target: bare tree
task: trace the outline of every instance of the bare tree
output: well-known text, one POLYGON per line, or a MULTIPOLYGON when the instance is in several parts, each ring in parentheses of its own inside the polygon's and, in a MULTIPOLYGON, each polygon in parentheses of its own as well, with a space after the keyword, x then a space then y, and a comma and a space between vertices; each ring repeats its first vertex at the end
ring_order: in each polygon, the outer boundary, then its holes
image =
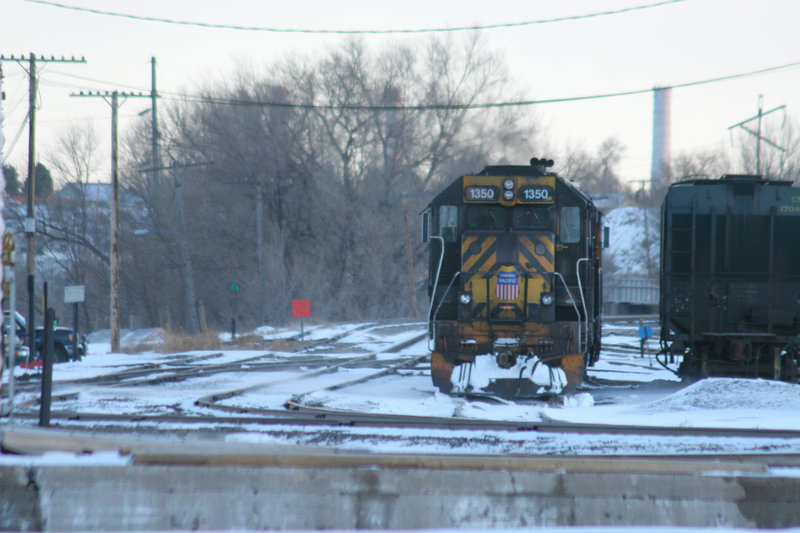
POLYGON ((50 151, 47 158, 49 163, 55 174, 55 188, 59 189, 68 183, 87 183, 98 178, 98 172, 101 166, 98 134, 90 121, 82 124, 70 126, 58 139, 54 150, 50 151))
POLYGON ((744 172, 756 174, 758 165, 762 176, 767 178, 789 180, 796 183, 800 180, 800 136, 797 123, 788 117, 780 126, 772 123, 765 124, 761 133, 767 140, 761 142, 760 151, 757 146, 757 141, 755 137, 749 136, 740 140, 739 156, 744 172))
MULTIPOLYGON (((164 130, 164 151, 180 162, 214 161, 212 165, 194 167, 183 175, 181 188, 186 207, 186 235, 189 239, 198 295, 210 323, 225 327, 232 313, 231 283, 238 284, 239 323, 256 325, 261 318, 274 324, 287 320, 292 298, 312 298, 316 318, 342 319, 414 316, 409 291, 421 292, 423 246, 407 247, 408 236, 418 234, 416 216, 439 185, 462 173, 476 171, 489 162, 530 154, 536 131, 526 109, 482 109, 474 104, 515 98, 501 58, 488 52, 477 35, 464 40, 432 39, 421 49, 398 45, 376 53, 357 40, 350 40, 316 60, 287 59, 272 66, 264 76, 243 68, 228 83, 208 85, 197 97, 172 106, 164 130), (409 262, 420 267, 409 279, 409 262)), ((138 273, 132 289, 149 309, 167 309, 176 323, 184 322, 179 262, 169 233, 152 232, 141 237, 160 253, 141 253, 131 247, 131 272, 138 273), (153 290, 154 277, 162 285, 153 290)), ((135 157, 146 150, 130 149, 127 185, 144 200, 149 228, 174 232, 174 191, 168 182, 137 170, 148 163, 135 157)), ((144 143, 143 129, 131 143, 144 143)))
POLYGON ((713 179, 730 172, 730 163, 726 154, 720 150, 711 150, 692 153, 682 154, 675 158, 672 164, 671 172, 675 180, 681 181, 682 179, 704 177, 713 179))
POLYGON ((625 149, 617 138, 611 137, 603 141, 596 154, 592 155, 579 148, 568 148, 560 166, 562 175, 577 182, 585 192, 593 194, 608 194, 625 192, 629 189, 621 180, 617 172, 617 168, 625 149))

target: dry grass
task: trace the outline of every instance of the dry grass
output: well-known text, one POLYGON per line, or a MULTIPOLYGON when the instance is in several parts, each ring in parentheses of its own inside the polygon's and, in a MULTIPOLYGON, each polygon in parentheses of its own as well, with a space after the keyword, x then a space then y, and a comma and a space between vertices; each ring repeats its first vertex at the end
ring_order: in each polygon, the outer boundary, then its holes
POLYGON ((175 331, 169 330, 165 332, 164 341, 156 350, 162 353, 172 353, 199 350, 216 350, 221 348, 222 344, 217 333, 212 331, 205 331, 194 334, 188 334, 182 331, 175 331))
POLYGON ((258 335, 250 334, 248 335, 241 335, 237 336, 233 343, 237 346, 242 349, 256 349, 263 348, 264 344, 263 338, 258 335))
POLYGON ((308 344, 308 341, 302 342, 295 339, 279 339, 265 340, 260 335, 250 334, 237 336, 235 341, 226 343, 221 342, 217 333, 212 331, 206 331, 195 334, 188 334, 181 330, 165 330, 164 339, 162 343, 148 343, 136 345, 127 345, 122 348, 122 352, 131 354, 152 351, 156 351, 160 353, 175 353, 202 350, 221 350, 225 345, 229 348, 254 350, 263 349, 288 352, 296 350, 308 344))
POLYGON ((275 339, 270 342, 270 346, 271 350, 288 352, 290 351, 297 350, 305 344, 297 340, 289 339, 275 339))
POLYGON ((275 351, 282 351, 287 352, 295 350, 303 346, 303 343, 292 339, 277 339, 265 340, 259 335, 250 335, 237 336, 233 344, 239 349, 267 349, 275 351))

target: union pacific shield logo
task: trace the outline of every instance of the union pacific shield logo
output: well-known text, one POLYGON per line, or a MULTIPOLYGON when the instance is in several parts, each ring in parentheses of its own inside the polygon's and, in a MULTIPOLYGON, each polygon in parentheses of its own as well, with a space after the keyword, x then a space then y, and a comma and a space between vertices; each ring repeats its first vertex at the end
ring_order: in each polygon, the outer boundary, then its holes
POLYGON ((513 301, 517 299, 519 294, 519 277, 517 271, 501 271, 497 273, 497 282, 495 290, 495 294, 498 299, 506 301, 513 301))

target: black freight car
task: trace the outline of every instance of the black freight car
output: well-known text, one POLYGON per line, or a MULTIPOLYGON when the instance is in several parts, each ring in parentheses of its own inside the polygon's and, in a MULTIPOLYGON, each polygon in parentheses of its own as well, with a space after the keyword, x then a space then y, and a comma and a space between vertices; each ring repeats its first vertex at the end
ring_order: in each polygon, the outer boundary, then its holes
POLYGON ((800 348, 800 190, 787 181, 766 180, 759 176, 727 175, 718 180, 698 179, 679 182, 670 187, 662 205, 661 340, 665 352, 684 356, 678 372, 685 377, 724 376, 747 376, 796 380, 800 348))
POLYGON ((459 177, 434 198, 424 213, 425 239, 430 238, 429 291, 430 298, 429 325, 432 354, 431 372, 434 383, 443 393, 498 394, 507 398, 559 393, 582 382, 587 365, 593 364, 600 354, 600 320, 601 214, 583 192, 547 169, 553 161, 533 158, 530 166, 489 166, 477 174, 459 177))

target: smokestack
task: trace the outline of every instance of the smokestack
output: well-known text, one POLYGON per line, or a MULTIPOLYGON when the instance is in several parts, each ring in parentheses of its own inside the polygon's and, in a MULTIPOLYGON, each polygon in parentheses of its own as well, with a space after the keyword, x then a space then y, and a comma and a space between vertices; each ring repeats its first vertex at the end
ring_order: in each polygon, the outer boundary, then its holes
POLYGON ((654 88, 653 139, 651 174, 651 191, 663 188, 668 185, 668 177, 666 173, 671 155, 670 151, 671 93, 671 88, 654 88))

